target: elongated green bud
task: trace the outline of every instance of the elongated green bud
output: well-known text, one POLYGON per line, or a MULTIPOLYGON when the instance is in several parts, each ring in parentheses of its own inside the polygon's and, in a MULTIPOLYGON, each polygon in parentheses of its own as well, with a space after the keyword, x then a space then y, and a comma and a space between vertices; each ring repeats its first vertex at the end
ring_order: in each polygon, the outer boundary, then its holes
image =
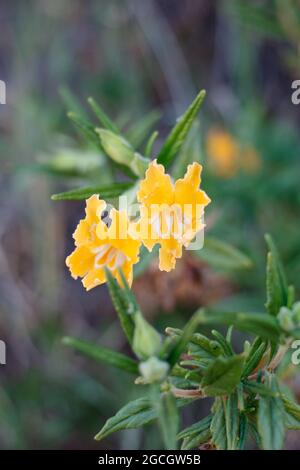
POLYGON ((145 320, 140 312, 137 312, 134 318, 135 323, 135 327, 133 341, 133 349, 137 356, 142 359, 146 359, 157 354, 161 346, 161 337, 159 333, 145 320))
POLYGON ((131 162, 134 157, 134 150, 129 143, 129 142, 119 135, 111 131, 105 129, 101 129, 97 128, 96 131, 99 134, 102 146, 109 157, 117 163, 129 166, 131 162))
POLYGON ((126 139, 119 135, 109 130, 97 128, 96 131, 99 134, 102 146, 107 155, 114 161, 119 164, 125 165, 129 167, 138 177, 143 177, 147 168, 149 164, 149 160, 141 155, 133 149, 131 145, 126 139))

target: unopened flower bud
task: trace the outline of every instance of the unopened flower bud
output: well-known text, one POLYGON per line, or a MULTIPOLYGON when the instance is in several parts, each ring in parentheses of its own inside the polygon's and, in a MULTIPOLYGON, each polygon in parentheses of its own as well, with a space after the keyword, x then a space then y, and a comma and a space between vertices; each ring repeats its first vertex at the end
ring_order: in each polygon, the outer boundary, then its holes
POLYGON ((293 312, 286 307, 281 307, 278 316, 278 320, 280 325, 283 330, 288 332, 292 330, 295 326, 293 320, 293 312))
POLYGON ((129 143, 122 137, 115 133, 105 129, 96 129, 96 130, 100 137, 101 143, 105 151, 109 157, 117 163, 129 166, 131 162, 134 157, 134 150, 129 143))
POLYGON ((159 350, 161 346, 161 337, 159 333, 144 319, 141 313, 137 312, 134 318, 135 320, 135 327, 133 341, 133 349, 137 356, 142 359, 146 359, 156 354, 159 350))
POLYGON ((153 356, 146 361, 140 363, 139 368, 141 374, 144 379, 148 383, 158 382, 164 380, 169 370, 169 365, 167 362, 159 360, 159 359, 153 356))

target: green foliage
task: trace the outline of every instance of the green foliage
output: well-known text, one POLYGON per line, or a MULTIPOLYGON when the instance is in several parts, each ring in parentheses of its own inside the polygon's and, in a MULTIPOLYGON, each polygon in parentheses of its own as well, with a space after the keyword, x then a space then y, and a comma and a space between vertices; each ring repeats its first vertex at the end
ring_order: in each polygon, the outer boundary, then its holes
POLYGON ((52 195, 51 199, 56 201, 61 200, 81 200, 86 199, 95 194, 99 194, 102 199, 108 199, 117 197, 123 194, 124 192, 133 187, 133 183, 115 183, 108 186, 87 187, 78 189, 74 189, 69 191, 56 194, 52 195))
POLYGON ((204 99, 206 92, 203 90, 201 90, 193 102, 183 115, 179 119, 177 123, 168 136, 166 140, 158 154, 157 159, 158 163, 162 164, 167 168, 172 162, 174 158, 179 151, 182 146, 195 119, 200 109, 202 103, 204 99))
POLYGON ((199 421, 200 422, 195 423, 182 431, 177 435, 178 439, 183 439, 181 447, 182 450, 188 450, 193 449, 199 447, 203 443, 209 441, 211 434, 210 428, 212 417, 213 416, 209 415, 199 421))
POLYGON ((167 449, 173 450, 177 448, 177 436, 179 424, 179 419, 175 396, 169 391, 168 391, 161 394, 160 399, 158 402, 158 411, 159 423, 161 428, 164 441, 167 449))
POLYGON ((138 374, 138 363, 134 360, 124 355, 106 348, 95 345, 89 342, 69 337, 64 337, 63 340, 63 344, 70 347, 79 352, 89 357, 94 359, 99 362, 107 364, 121 370, 123 370, 129 373, 138 374))
MULTIPOLYGON (((244 449, 250 432, 255 434, 258 444, 265 449, 282 449, 285 429, 300 429, 300 407, 281 392, 276 375, 276 369, 281 356, 276 359, 280 348, 287 349, 291 339, 288 331, 282 328, 278 318, 266 313, 207 312, 202 309, 196 312, 183 329, 167 328, 165 338, 161 335, 144 319, 133 294, 120 271, 123 286, 121 287, 107 269, 108 286, 123 329, 134 352, 142 362, 139 363, 121 354, 78 340, 68 338, 64 342, 80 352, 104 363, 136 375, 135 383, 146 385, 149 390, 140 398, 127 404, 114 416, 108 420, 95 438, 99 440, 119 430, 141 427, 153 421, 158 421, 166 449, 177 449, 177 440, 182 440, 181 448, 187 450, 197 447, 204 443, 214 446, 218 449, 244 449), (212 396, 214 402, 209 416, 178 433, 179 419, 178 411, 180 407, 188 404, 195 399, 204 399, 212 396), (232 342, 232 330, 233 326, 244 331, 253 333, 257 336, 242 354, 236 354, 232 342), (230 326, 225 337, 214 329, 211 333, 211 338, 195 330, 203 325, 215 324, 222 323, 230 326), (280 340, 282 344, 279 349, 276 345, 280 340), (146 350, 141 353, 141 346, 146 350)), ((292 306, 293 318, 298 319, 298 302, 292 306)), ((277 270, 281 270, 280 278, 284 279, 283 269, 276 260, 277 270)), ((275 254, 274 246, 269 245, 275 254)), ((273 278, 269 282, 269 289, 272 282, 273 278)))
MULTIPOLYGON (((123 273, 119 271, 120 284, 113 276, 109 269, 105 269, 108 288, 122 328, 136 359, 75 338, 65 338, 64 343, 79 352, 100 362, 134 375, 136 386, 142 389, 143 396, 127 404, 105 423, 95 439, 100 440, 117 431, 142 427, 153 421, 158 421, 165 447, 170 450, 178 448, 178 440, 182 440, 181 448, 187 450, 207 444, 218 449, 242 449, 246 446, 250 433, 254 434, 258 445, 265 449, 281 449, 286 428, 300 429, 300 407, 282 392, 276 374, 276 369, 294 337, 300 336, 300 305, 295 300, 295 289, 288 286, 284 269, 276 247, 270 235, 266 235, 268 250, 266 273, 266 310, 250 311, 220 311, 202 308, 196 311, 182 329, 167 327, 164 336, 145 319, 127 282, 123 273), (179 409, 194 400, 213 398, 211 414, 179 433, 179 409), (242 353, 237 353, 232 338, 233 327, 250 335, 242 353), (229 326, 226 335, 214 329, 207 333, 208 326, 217 324, 229 326)), ((99 150, 108 157, 108 162, 134 178, 142 178, 148 165, 157 133, 152 128, 158 118, 157 113, 151 113, 137 124, 129 127, 126 132, 119 130, 122 126, 116 126, 91 97, 88 101, 103 128, 97 128, 78 112, 70 116, 92 144, 96 137, 99 150), (145 157, 136 150, 145 144, 145 157)), ((198 124, 195 120, 206 92, 201 91, 171 131, 158 153, 158 162, 168 167, 179 153, 181 162, 173 173, 182 176, 183 167, 199 153, 198 124)), ((207 237, 204 249, 195 254, 214 267, 226 270, 242 272, 253 267, 252 258, 225 242, 213 237, 207 237)), ((115 183, 111 181, 107 185, 82 188, 54 195, 53 199, 82 199, 96 193, 105 198, 111 198, 128 191, 134 199, 138 183, 115 183)), ((135 270, 135 276, 145 270, 157 252, 149 253, 145 250, 141 252, 142 263, 135 270)))
POLYGON ((285 275, 279 255, 271 236, 268 233, 265 237, 268 245, 269 250, 267 262, 267 275, 266 279, 267 287, 267 300, 266 307, 271 315, 276 315, 279 313, 280 307, 287 305, 288 299, 288 290, 287 283, 285 275))
MULTIPOLYGON (((261 396, 259 401, 257 418, 258 422, 258 428, 263 448, 267 450, 276 450, 281 449, 283 444, 285 424, 284 420, 285 416, 283 403, 280 397, 274 396, 261 396)), ((275 378, 270 375, 267 378, 270 383, 271 390, 277 391, 278 387, 275 378)))
POLYGON ((244 356, 238 356, 226 357, 217 357, 205 372, 201 384, 201 386, 205 395, 212 396, 227 395, 231 393, 240 381, 244 362, 244 356))
POLYGON ((131 294, 129 294, 127 289, 121 289, 118 283, 111 273, 107 268, 106 271, 106 275, 108 287, 112 300, 119 317, 120 323, 127 338, 131 345, 133 341, 134 331, 134 325, 133 316, 138 310, 135 300, 131 294))

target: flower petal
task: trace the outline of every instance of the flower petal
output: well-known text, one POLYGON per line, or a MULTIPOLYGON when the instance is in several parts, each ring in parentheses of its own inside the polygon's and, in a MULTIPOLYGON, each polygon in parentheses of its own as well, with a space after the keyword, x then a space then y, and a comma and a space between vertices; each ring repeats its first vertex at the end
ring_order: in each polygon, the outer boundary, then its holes
POLYGON ((139 190, 137 194, 137 198, 140 203, 145 205, 149 207, 150 205, 155 204, 160 204, 164 203, 168 204, 172 204, 174 195, 174 187, 170 176, 166 174, 163 165, 159 164, 158 165, 156 160, 150 163, 148 170, 147 168, 145 179, 141 182, 139 190))
POLYGON ((93 267, 94 261, 94 255, 88 247, 84 246, 78 246, 66 259, 66 264, 69 268, 72 276, 76 280, 78 276, 82 277, 93 267))

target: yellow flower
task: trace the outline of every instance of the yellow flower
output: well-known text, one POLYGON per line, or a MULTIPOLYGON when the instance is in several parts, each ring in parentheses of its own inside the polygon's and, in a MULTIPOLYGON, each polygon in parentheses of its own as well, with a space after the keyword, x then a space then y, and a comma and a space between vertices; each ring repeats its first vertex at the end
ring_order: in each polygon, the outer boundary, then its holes
POLYGON ((257 173, 261 167, 261 160, 259 155, 254 148, 250 146, 240 145, 239 144, 230 133, 222 129, 214 128, 208 134, 206 144, 207 155, 208 155, 210 165, 218 176, 222 178, 230 178, 236 175, 239 171, 243 170, 248 173, 257 173))
POLYGON ((101 217, 106 207, 105 201, 99 199, 97 195, 93 195, 86 202, 86 217, 80 221, 73 235, 76 248, 66 259, 66 264, 69 268, 73 278, 82 277, 82 282, 85 288, 89 290, 96 286, 106 282, 105 267, 108 268, 122 286, 122 282, 119 273, 119 269, 122 270, 127 281, 131 286, 132 278, 133 264, 137 263, 139 259, 139 250, 141 242, 132 237, 134 226, 128 219, 126 211, 119 211, 112 209, 109 215, 111 222, 109 226, 105 224, 101 217))
POLYGON ((218 175, 223 178, 228 178, 232 177, 237 173, 238 167, 239 146, 234 139, 231 134, 221 129, 212 129, 208 134, 206 144, 207 154, 209 158, 210 163, 213 168, 218 175))
POLYGON ((145 246, 151 251, 156 242, 160 244, 159 257, 159 266, 161 270, 169 271, 175 267, 176 259, 182 257, 182 246, 187 247, 198 231, 204 227, 201 219, 204 212, 204 208, 210 201, 205 192, 199 189, 202 167, 197 163, 188 166, 187 171, 183 179, 179 179, 173 184, 170 175, 166 174, 163 166, 159 164, 154 160, 147 169, 145 179, 141 182, 137 197, 140 204, 140 236, 145 246))

